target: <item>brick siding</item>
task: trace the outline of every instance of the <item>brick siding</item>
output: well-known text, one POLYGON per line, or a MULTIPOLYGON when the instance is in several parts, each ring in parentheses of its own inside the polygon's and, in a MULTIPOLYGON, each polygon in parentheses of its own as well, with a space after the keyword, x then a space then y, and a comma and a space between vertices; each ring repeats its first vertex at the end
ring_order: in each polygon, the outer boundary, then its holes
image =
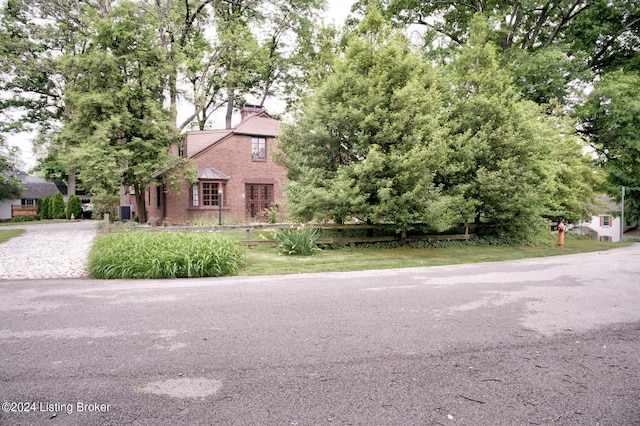
MULTIPOLYGON (((246 220, 246 210, 245 188, 246 184, 272 184, 274 191, 274 201, 280 205, 280 219, 286 215, 285 204, 284 185, 286 181, 286 170, 273 162, 273 154, 276 149, 275 139, 271 137, 266 137, 266 161, 253 161, 251 157, 251 135, 230 134, 230 136, 195 155, 191 160, 192 165, 199 170, 209 167, 229 176, 226 186, 222 211, 224 221, 242 222, 246 220)), ((193 207, 191 198, 192 190, 189 183, 182 179, 179 193, 173 190, 164 194, 166 198, 166 213, 165 220, 172 223, 186 223, 205 217, 217 220, 219 212, 218 206, 207 206, 193 207)), ((148 218, 163 219, 162 202, 158 208, 157 195, 158 191, 155 186, 150 186, 147 190, 146 198, 148 218)))

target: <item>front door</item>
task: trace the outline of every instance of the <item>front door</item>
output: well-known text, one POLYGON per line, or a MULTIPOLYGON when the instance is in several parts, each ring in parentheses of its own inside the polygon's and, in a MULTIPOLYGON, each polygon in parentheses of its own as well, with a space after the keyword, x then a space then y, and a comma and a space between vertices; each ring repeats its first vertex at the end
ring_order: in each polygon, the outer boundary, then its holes
POLYGON ((246 199, 246 214, 251 218, 257 217, 261 212, 272 204, 274 200, 274 196, 273 185, 267 184, 264 185, 260 184, 247 184, 245 189, 246 199))

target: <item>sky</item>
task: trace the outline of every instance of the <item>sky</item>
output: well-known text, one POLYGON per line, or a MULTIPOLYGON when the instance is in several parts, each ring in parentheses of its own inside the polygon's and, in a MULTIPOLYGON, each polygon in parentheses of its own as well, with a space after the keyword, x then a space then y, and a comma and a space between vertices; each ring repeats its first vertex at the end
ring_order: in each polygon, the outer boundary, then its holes
MULTIPOLYGON (((36 158, 33 153, 31 140, 36 135, 29 133, 22 133, 14 135, 5 135, 9 146, 15 146, 19 148, 20 152, 20 158, 21 162, 20 169, 27 171, 36 166, 36 158)), ((325 22, 328 24, 342 25, 350 11, 350 9, 355 0, 327 0, 328 9, 325 15, 325 22)), ((0 1, 1 5, 5 1, 0 1)))

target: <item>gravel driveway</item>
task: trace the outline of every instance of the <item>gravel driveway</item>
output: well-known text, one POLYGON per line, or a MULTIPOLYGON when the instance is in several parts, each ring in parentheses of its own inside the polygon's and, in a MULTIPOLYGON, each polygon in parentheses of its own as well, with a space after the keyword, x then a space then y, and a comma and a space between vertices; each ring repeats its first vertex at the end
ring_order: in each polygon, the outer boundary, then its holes
POLYGON ((98 233, 99 222, 90 220, 79 221, 51 224, 44 224, 30 223, 22 225, 12 225, 1 229, 19 228, 27 230, 22 235, 0 244, 0 280, 32 279, 75 278, 87 277, 86 266, 87 258, 93 239, 98 233))

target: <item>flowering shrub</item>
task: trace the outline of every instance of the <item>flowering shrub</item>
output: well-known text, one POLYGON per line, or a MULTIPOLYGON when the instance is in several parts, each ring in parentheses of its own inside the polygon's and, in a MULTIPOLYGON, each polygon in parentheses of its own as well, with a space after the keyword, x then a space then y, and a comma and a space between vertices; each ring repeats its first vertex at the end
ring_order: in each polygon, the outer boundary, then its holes
POLYGON ((259 215, 259 220, 262 222, 275 223, 277 222, 277 218, 279 211, 279 206, 276 202, 269 207, 262 210, 259 215))

